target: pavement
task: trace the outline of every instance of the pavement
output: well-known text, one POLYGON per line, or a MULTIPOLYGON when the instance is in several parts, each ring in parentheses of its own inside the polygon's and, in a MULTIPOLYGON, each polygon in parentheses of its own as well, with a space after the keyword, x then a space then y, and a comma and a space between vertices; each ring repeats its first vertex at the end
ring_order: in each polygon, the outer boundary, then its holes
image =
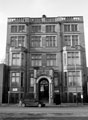
MULTIPOLYGON (((54 104, 47 104, 49 103, 45 104, 47 108, 48 107, 57 107, 55 108, 60 107, 88 107, 88 103, 62 103, 58 105, 54 104)), ((20 105, 18 104, 10 104, 6 103, 8 104, 0 104, 1 107, 20 107, 20 105)))

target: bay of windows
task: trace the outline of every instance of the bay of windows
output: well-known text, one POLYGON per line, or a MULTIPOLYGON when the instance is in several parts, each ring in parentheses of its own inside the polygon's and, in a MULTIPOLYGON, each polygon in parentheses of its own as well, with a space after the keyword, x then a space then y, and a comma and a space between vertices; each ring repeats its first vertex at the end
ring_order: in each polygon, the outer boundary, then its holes
POLYGON ((31 65, 34 66, 42 66, 42 55, 40 54, 32 54, 31 57, 31 65))
POLYGON ((67 64, 70 65, 80 65, 80 53, 78 52, 67 52, 67 64))
POLYGON ((80 71, 68 71, 68 84, 71 88, 73 85, 73 87, 77 86, 75 87, 80 86, 81 88, 82 84, 80 71))
POLYGON ((47 54, 46 57, 47 62, 47 66, 56 66, 56 54, 47 54))
POLYGON ((49 47, 56 47, 57 45, 57 43, 56 36, 45 36, 47 37, 43 36, 45 37, 41 36, 31 36, 31 47, 37 48, 35 47, 39 48, 37 47, 44 47, 42 46, 49 47))

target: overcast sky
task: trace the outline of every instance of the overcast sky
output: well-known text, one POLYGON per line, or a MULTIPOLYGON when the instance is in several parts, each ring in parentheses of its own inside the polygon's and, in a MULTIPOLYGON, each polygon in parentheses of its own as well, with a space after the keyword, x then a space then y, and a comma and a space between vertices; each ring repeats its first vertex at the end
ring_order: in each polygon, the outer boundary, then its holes
POLYGON ((66 16, 83 16, 84 18, 84 24, 85 40, 86 47, 87 63, 87 67, 88 65, 88 51, 87 53, 88 49, 88 0, 0 0, 0 61, 3 61, 4 57, 5 59, 5 55, 6 47, 5 49, 6 44, 7 28, 7 18, 10 17, 40 17, 44 14, 48 17, 66 16))

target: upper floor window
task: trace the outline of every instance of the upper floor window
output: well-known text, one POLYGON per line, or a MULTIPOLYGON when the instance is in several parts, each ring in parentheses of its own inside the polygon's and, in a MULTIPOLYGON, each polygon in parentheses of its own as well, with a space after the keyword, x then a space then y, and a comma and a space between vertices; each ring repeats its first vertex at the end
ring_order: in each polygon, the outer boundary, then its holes
POLYGON ((78 36, 79 35, 72 35, 72 46, 79 45, 78 36))
POLYGON ((55 25, 46 25, 46 33, 56 32, 55 31, 55 25))
POLYGON ((67 46, 71 46, 71 36, 69 35, 65 35, 64 37, 65 45, 67 46))
POLYGON ((21 57, 20 53, 12 53, 12 65, 16 66, 20 66, 21 64, 21 59, 20 55, 21 57))
POLYGON ((31 39, 31 47, 41 47, 42 45, 41 36, 32 36, 31 39))
POLYGON ((78 52, 67 52, 67 63, 68 65, 72 65, 77 66, 75 65, 80 65, 80 53, 78 52))
POLYGON ((64 39, 66 47, 67 46, 72 46, 79 45, 79 42, 78 35, 64 35, 64 39))
POLYGON ((41 26, 40 25, 38 26, 32 26, 32 32, 38 33, 41 32, 41 26))
POLYGON ((11 28, 11 33, 24 32, 25 32, 25 25, 12 25, 11 28))
POLYGON ((23 36, 18 36, 18 46, 20 46, 24 47, 24 43, 25 37, 23 36))
POLYGON ((64 25, 64 31, 66 32, 70 32, 70 25, 68 24, 66 25, 64 25))
POLYGON ((23 46, 24 48, 25 44, 25 36, 11 36, 10 40, 11 38, 11 47, 16 47, 23 46))
POLYGON ((11 36, 10 40, 11 38, 11 47, 16 47, 17 45, 17 36, 11 36))
POLYGON ((25 26, 23 25, 19 25, 18 28, 18 32, 25 32, 25 26))
POLYGON ((71 31, 76 32, 74 31, 78 31, 78 30, 77 26, 78 28, 77 24, 72 24, 71 27, 71 31))
POLYGON ((77 32, 78 30, 78 24, 65 24, 64 27, 64 32, 77 32))
POLYGON ((11 26, 11 31, 12 33, 16 33, 18 30, 17 31, 17 26, 15 25, 13 26, 11 26))
POLYGON ((57 45, 56 36, 46 36, 46 47, 56 47, 57 45))
POLYGON ((32 54, 31 57, 31 65, 34 66, 42 66, 42 55, 40 54, 32 54))
POLYGON ((25 54, 23 53, 12 53, 12 66, 25 66, 25 54))
POLYGON ((56 66, 56 54, 47 54, 46 57, 47 62, 47 66, 56 66))

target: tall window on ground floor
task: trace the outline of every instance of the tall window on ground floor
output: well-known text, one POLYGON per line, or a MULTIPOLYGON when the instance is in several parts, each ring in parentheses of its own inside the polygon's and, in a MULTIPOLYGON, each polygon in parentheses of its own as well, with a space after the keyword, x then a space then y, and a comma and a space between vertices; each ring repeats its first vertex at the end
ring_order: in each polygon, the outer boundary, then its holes
POLYGON ((42 66, 42 55, 40 54, 32 54, 31 57, 31 65, 34 66, 42 66))
POLYGON ((24 81, 23 83, 24 79, 24 72, 16 72, 14 71, 10 73, 11 75, 10 74, 11 80, 11 87, 14 87, 12 88, 17 87, 18 88, 19 87, 23 87, 24 85, 24 81))
POLYGON ((71 87, 77 87, 77 86, 81 87, 82 85, 81 71, 68 71, 68 86, 71 87))
POLYGON ((47 54, 46 57, 47 62, 47 66, 56 66, 56 54, 47 54))
POLYGON ((20 73, 18 72, 11 72, 11 87, 19 87, 20 83, 20 73))

